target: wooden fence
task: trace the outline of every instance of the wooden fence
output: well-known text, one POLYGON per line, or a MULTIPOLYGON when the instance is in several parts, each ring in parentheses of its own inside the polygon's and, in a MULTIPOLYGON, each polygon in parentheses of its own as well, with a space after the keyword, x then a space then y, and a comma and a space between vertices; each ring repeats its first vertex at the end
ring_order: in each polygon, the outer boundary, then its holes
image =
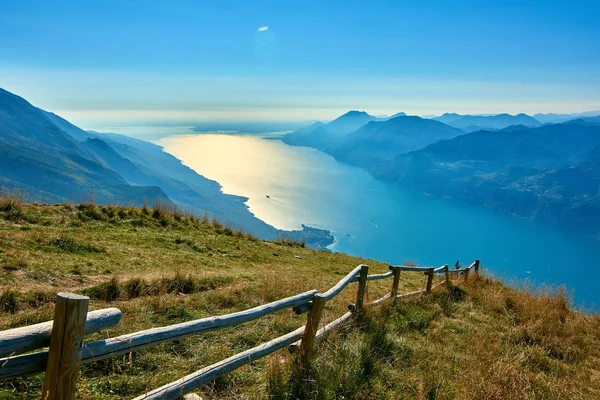
POLYGON ((464 268, 451 269, 446 265, 436 268, 430 267, 390 266, 390 273, 368 275, 368 265, 359 265, 325 293, 312 290, 250 309, 230 314, 200 319, 158 328, 149 329, 89 343, 83 344, 84 335, 113 327, 120 321, 121 313, 116 307, 87 313, 89 298, 69 293, 57 294, 53 321, 0 332, 0 376, 0 381, 45 371, 42 393, 42 399, 55 400, 68 400, 74 398, 80 364, 93 362, 144 348, 151 345, 175 340, 205 332, 239 325, 290 307, 298 314, 307 313, 307 324, 292 332, 203 368, 178 380, 141 395, 135 399, 178 399, 185 394, 214 379, 287 346, 300 352, 300 359, 303 364, 307 363, 311 355, 315 342, 331 331, 360 314, 364 307, 374 306, 392 300, 420 295, 430 292, 438 286, 445 284, 451 286, 451 274, 462 274, 467 281, 470 271, 479 272, 479 260, 464 268), (319 328, 322 313, 326 302, 334 298, 348 285, 358 281, 355 304, 349 305, 349 312, 319 328), (427 276, 425 289, 403 294, 397 294, 401 271, 420 272, 427 276), (368 281, 392 278, 391 291, 381 298, 370 303, 363 304, 368 281), (433 287, 433 275, 444 275, 444 280, 433 287), (45 346, 49 349, 27 354, 22 354, 45 346))

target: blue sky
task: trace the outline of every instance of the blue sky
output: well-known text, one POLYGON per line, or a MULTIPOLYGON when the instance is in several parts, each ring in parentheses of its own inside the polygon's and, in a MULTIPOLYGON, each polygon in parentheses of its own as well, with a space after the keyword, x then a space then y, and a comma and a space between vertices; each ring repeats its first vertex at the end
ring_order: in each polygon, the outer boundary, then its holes
POLYGON ((58 113, 85 127, 136 122, 186 122, 220 120, 304 120, 333 118, 349 109, 362 109, 378 115, 400 111, 421 115, 452 111, 464 113, 573 112, 600 109, 600 1, 592 1, 232 1, 0 1, 0 86, 24 97, 36 105, 58 113))

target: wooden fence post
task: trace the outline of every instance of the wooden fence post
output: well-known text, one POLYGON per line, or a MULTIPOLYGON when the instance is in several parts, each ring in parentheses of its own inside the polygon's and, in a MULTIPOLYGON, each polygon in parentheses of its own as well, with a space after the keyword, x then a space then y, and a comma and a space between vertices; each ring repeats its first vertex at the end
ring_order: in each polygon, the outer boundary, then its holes
POLYGON ((360 314, 363 308, 364 296, 366 290, 368 271, 368 265, 361 265, 361 267, 358 285, 356 301, 355 304, 357 313, 360 314))
POLYGON ((450 278, 449 267, 450 266, 446 265, 444 267, 446 286, 448 290, 450 290, 452 286, 451 280, 450 278))
POLYGON ((470 268, 468 268, 464 273, 464 279, 465 283, 467 283, 469 278, 470 268))
POLYGON ((71 400, 75 398, 76 387, 82 350, 83 339, 89 302, 89 297, 64 292, 58 294, 56 299, 54 317, 47 363, 41 398, 45 400, 71 400))
POLYGON ((392 302, 396 302, 396 298, 398 290, 400 275, 401 271, 399 268, 395 268, 391 265, 390 268, 393 272, 393 281, 390 296, 392 298, 392 302))
POLYGON ((314 344, 316 332, 317 332, 326 300, 326 298, 319 294, 315 294, 312 301, 312 306, 308 314, 307 321, 301 343, 300 347, 301 353, 301 358, 303 366, 306 367, 308 363, 314 344))
POLYGON ((428 276, 427 277, 426 292, 431 292, 432 285, 434 273, 434 268, 430 268, 427 272, 424 273, 428 276))
POLYGON ((479 268, 480 260, 475 260, 475 274, 478 275, 479 275, 479 268))

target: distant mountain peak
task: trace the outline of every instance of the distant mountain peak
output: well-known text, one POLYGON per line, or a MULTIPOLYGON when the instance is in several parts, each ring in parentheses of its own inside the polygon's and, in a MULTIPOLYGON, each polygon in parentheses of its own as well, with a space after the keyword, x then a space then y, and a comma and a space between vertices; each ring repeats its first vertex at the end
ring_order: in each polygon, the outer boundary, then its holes
POLYGON ((346 113, 335 119, 337 120, 348 117, 372 117, 371 115, 364 111, 355 110, 351 110, 346 113))
POLYGON ((399 117, 406 117, 407 115, 407 114, 403 112, 399 112, 394 114, 387 119, 391 119, 399 117))

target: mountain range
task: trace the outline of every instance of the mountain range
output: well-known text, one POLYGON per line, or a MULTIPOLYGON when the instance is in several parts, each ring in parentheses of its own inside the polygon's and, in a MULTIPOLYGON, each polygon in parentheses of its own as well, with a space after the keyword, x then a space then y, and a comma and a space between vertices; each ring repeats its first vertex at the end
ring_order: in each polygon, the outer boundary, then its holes
POLYGON ((335 133, 329 124, 318 123, 287 135, 282 140, 289 144, 313 147, 332 155, 338 160, 366 169, 375 178, 399 186, 442 197, 451 197, 549 225, 595 237, 600 238, 600 116, 590 116, 572 119, 559 124, 544 124, 527 115, 466 116, 455 114, 447 114, 429 119, 405 116, 381 120, 367 114, 355 111, 337 118, 335 126, 346 126, 345 131, 335 133), (361 122, 366 122, 354 131, 347 131, 361 122))
POLYGON ((300 231, 280 231, 253 216, 245 204, 246 198, 223 194, 219 184, 196 173, 157 145, 118 134, 91 132, 83 130, 57 115, 35 107, 22 98, 0 88, 0 189, 5 192, 18 191, 28 198, 37 202, 49 203, 94 201, 101 204, 137 205, 160 203, 169 208, 175 208, 198 215, 208 214, 235 229, 241 229, 265 239, 273 239, 284 236, 306 241, 311 247, 322 248, 333 242, 333 238, 328 232, 306 227, 300 231))
MULTIPOLYGON (((451 197, 550 225, 600 238, 600 116, 585 113, 556 124, 541 122, 550 116, 545 113, 539 120, 525 114, 473 115, 445 114, 439 117, 425 118, 398 113, 391 116, 376 117, 362 111, 351 111, 327 123, 317 122, 281 137, 286 144, 312 147, 331 155, 340 161, 363 168, 376 178, 400 186, 438 196, 451 197)), ((18 96, 0 89, 0 188, 4 191, 17 190, 33 200, 46 203, 95 201, 101 204, 139 205, 160 202, 169 207, 200 214, 207 213, 235 228, 241 228, 262 238, 269 239, 284 236, 306 241, 311 247, 322 248, 334 241, 329 232, 307 227, 300 231, 280 231, 254 217, 245 204, 246 198, 223 194, 218 183, 199 175, 157 145, 122 135, 83 130, 57 115, 37 108, 18 96)))
POLYGON ((465 115, 461 115, 454 113, 446 113, 439 117, 434 117, 433 119, 462 130, 466 132, 470 132, 485 129, 502 129, 514 125, 521 125, 529 127, 536 127, 542 125, 542 123, 534 118, 525 114, 512 115, 508 114, 501 114, 489 116, 465 115))
POLYGON ((588 112, 565 114, 548 113, 544 114, 542 113, 534 114, 533 117, 537 120, 545 124, 548 123, 560 123, 565 122, 576 119, 591 117, 596 117, 600 115, 600 111, 588 111, 588 112))

